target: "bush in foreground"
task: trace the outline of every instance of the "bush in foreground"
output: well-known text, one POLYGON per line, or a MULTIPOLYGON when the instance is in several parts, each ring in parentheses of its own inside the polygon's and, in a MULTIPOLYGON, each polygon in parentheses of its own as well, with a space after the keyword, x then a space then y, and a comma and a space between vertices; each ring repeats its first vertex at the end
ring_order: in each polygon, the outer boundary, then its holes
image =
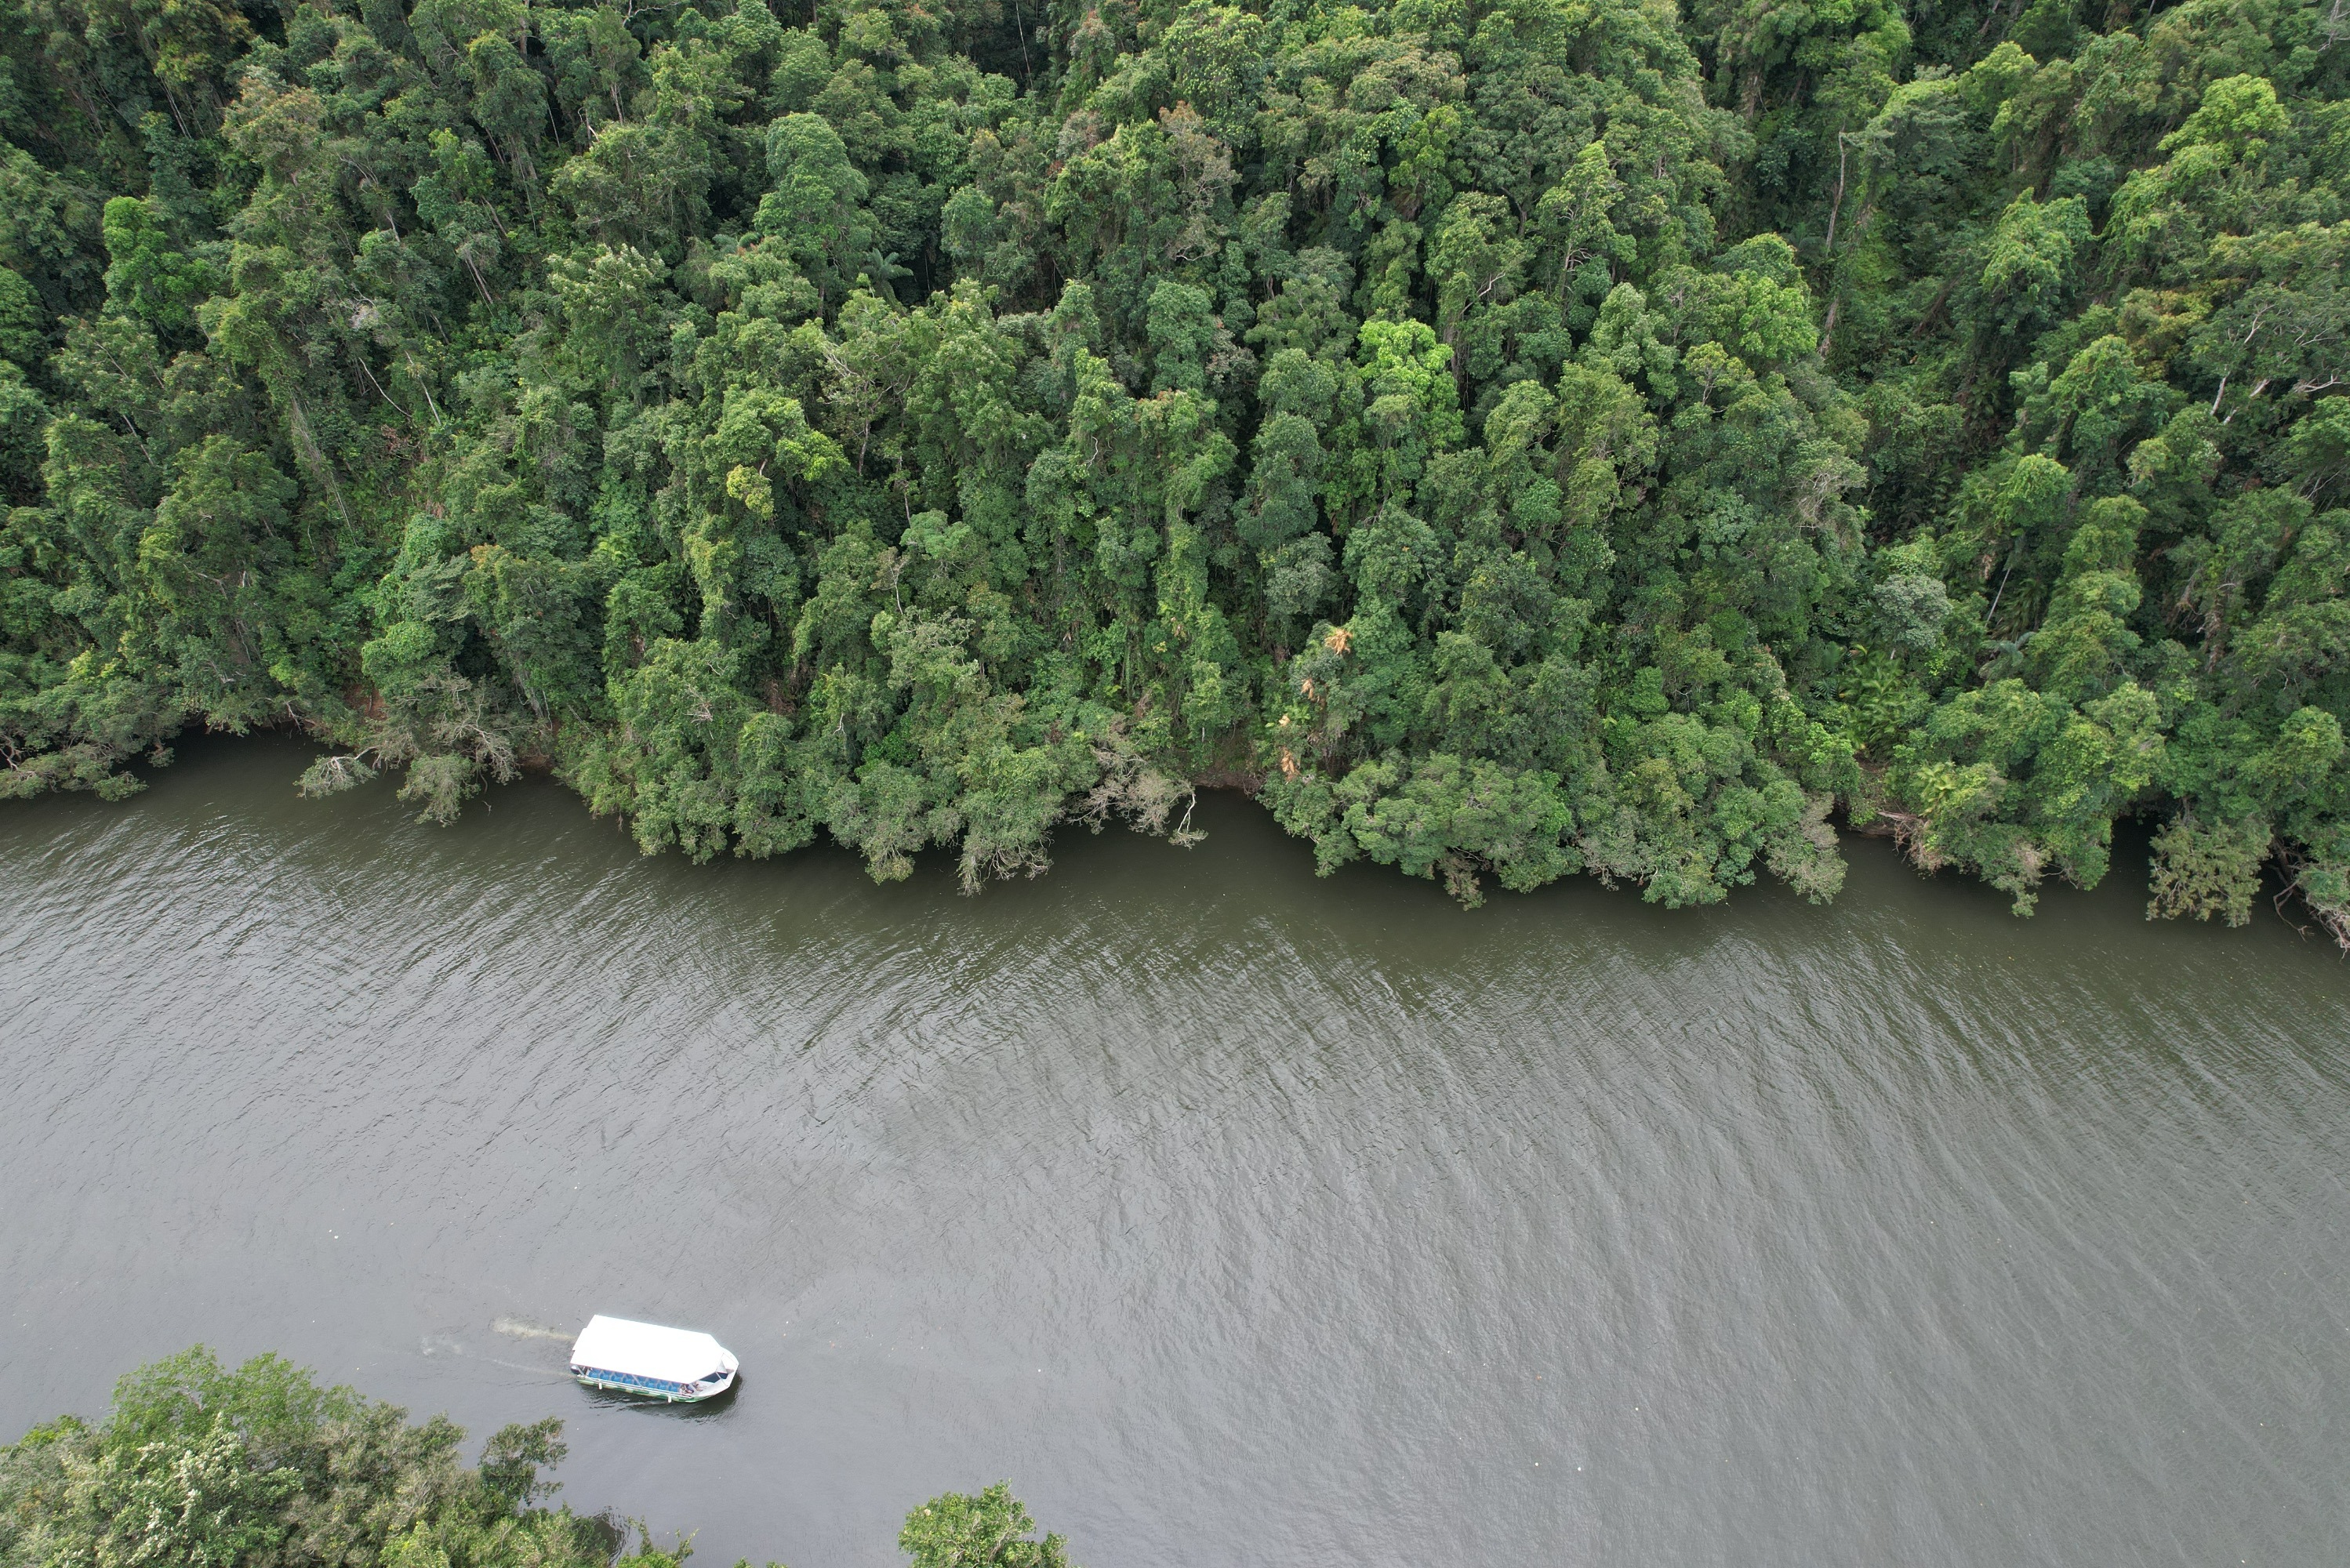
MULTIPOLYGON (((321 1387, 308 1372, 267 1354, 230 1370, 201 1345, 124 1376, 105 1421, 94 1426, 69 1416, 36 1428, 0 1452, 0 1568, 680 1568, 691 1546, 655 1547, 643 1523, 550 1503, 556 1486, 540 1476, 565 1455, 557 1419, 505 1427, 492 1437, 470 1469, 459 1458, 464 1432, 442 1415, 411 1426, 404 1409, 339 1386, 321 1387)), ((974 1498, 949 1492, 913 1511, 899 1541, 918 1568, 1070 1568, 1061 1538, 1025 1541, 1034 1521, 1001 1482, 974 1498)))

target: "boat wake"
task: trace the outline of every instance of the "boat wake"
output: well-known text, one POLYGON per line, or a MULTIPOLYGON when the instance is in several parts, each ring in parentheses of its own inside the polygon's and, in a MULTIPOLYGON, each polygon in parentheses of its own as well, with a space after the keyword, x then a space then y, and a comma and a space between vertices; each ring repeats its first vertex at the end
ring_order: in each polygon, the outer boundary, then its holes
POLYGON ((502 1316, 494 1320, 492 1326, 495 1332, 512 1336, 568 1343, 576 1337, 572 1333, 546 1327, 514 1318, 502 1316))
MULTIPOLYGON (((525 1375, 531 1380, 549 1383, 568 1381, 567 1376, 546 1366, 515 1362, 473 1351, 462 1341, 449 1334, 429 1334, 422 1337, 420 1346, 422 1355, 429 1357, 457 1357, 525 1375)), ((525 1331, 533 1337, 567 1340, 568 1336, 524 1325, 525 1331)))

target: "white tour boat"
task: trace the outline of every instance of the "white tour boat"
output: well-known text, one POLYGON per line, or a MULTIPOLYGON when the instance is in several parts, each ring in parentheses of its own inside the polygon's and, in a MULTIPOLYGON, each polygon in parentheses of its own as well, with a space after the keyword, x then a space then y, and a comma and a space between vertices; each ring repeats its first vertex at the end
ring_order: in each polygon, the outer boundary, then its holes
POLYGON ((739 1361, 710 1334, 600 1315, 594 1316, 572 1346, 569 1369, 574 1376, 588 1386, 677 1402, 703 1400, 732 1387, 739 1369, 739 1361))

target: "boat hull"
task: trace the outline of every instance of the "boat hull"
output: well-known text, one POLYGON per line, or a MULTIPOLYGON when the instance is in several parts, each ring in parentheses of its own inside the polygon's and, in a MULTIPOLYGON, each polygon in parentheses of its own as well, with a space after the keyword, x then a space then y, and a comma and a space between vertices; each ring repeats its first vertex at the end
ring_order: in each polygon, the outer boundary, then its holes
POLYGON ((646 1398, 655 1398, 671 1403, 695 1403, 708 1400, 734 1387, 739 1374, 730 1371, 724 1381, 718 1384, 681 1384, 598 1370, 574 1371, 575 1379, 586 1386, 646 1398))

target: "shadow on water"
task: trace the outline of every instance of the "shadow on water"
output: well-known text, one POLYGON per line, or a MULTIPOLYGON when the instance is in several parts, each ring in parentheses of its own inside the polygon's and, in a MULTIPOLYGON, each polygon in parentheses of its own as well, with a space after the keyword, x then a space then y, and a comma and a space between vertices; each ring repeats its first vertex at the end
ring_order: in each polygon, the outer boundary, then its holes
POLYGON ((575 1385, 590 1407, 599 1411, 626 1411, 649 1413, 665 1418, 690 1422, 719 1420, 733 1412, 744 1380, 740 1375, 735 1383, 723 1392, 699 1401, 677 1401, 622 1394, 613 1390, 575 1385))
MULTIPOLYGON (((1520 895, 1486 881, 1484 907, 1464 910, 1434 882, 1360 861, 1317 878, 1310 845, 1282 833, 1261 806, 1234 792, 1203 792, 1194 818, 1208 838, 1188 852, 1114 826, 1098 833, 1071 825, 1055 835, 1053 869, 1042 877, 991 884, 976 897, 959 890, 951 851, 923 850, 909 880, 875 887, 858 855, 827 839, 775 860, 721 857, 696 866, 676 851, 640 858, 623 822, 592 816, 577 795, 543 775, 489 790, 448 827, 421 824, 395 801, 391 777, 327 800, 302 800, 292 786, 313 750, 284 736, 254 737, 197 736, 180 744, 174 766, 147 771, 149 802, 208 817, 217 832, 267 835, 270 850, 331 875, 368 845, 440 872, 482 877, 539 873, 578 857, 603 878, 627 871, 660 898, 688 898, 787 940, 817 911, 913 932, 941 919, 1006 930, 1125 907, 1136 892, 1177 922, 1167 934, 1179 939, 1201 922, 1263 911, 1302 919, 1336 939, 1371 941, 1385 959, 1444 970, 1494 948, 1494 926, 1558 940, 1624 939, 1646 952, 1688 958, 1752 935, 1759 919, 1794 936, 1822 935, 1846 922, 1838 910, 1862 900, 1897 899, 1897 923, 1950 929, 2037 929, 2010 913, 2010 896, 1959 871, 1918 872, 1883 836, 1843 832, 1847 892, 1814 907, 1762 874, 1719 905, 1673 910, 1646 900, 1638 888, 1575 877, 1520 895), (1900 899, 1905 883, 1931 899, 1900 899)), ((2316 956, 2339 957, 2330 941, 2278 911, 2272 886, 2255 902, 2252 927, 2243 932, 2191 921, 2144 921, 2149 825, 2119 824, 2109 874, 2094 890, 2051 879, 2039 891, 2040 925, 2086 921, 2100 929, 2142 926, 2156 941, 2174 934, 2193 949, 2290 936, 2316 956)), ((19 842, 108 829, 126 808, 65 794, 8 805, 19 842)))

